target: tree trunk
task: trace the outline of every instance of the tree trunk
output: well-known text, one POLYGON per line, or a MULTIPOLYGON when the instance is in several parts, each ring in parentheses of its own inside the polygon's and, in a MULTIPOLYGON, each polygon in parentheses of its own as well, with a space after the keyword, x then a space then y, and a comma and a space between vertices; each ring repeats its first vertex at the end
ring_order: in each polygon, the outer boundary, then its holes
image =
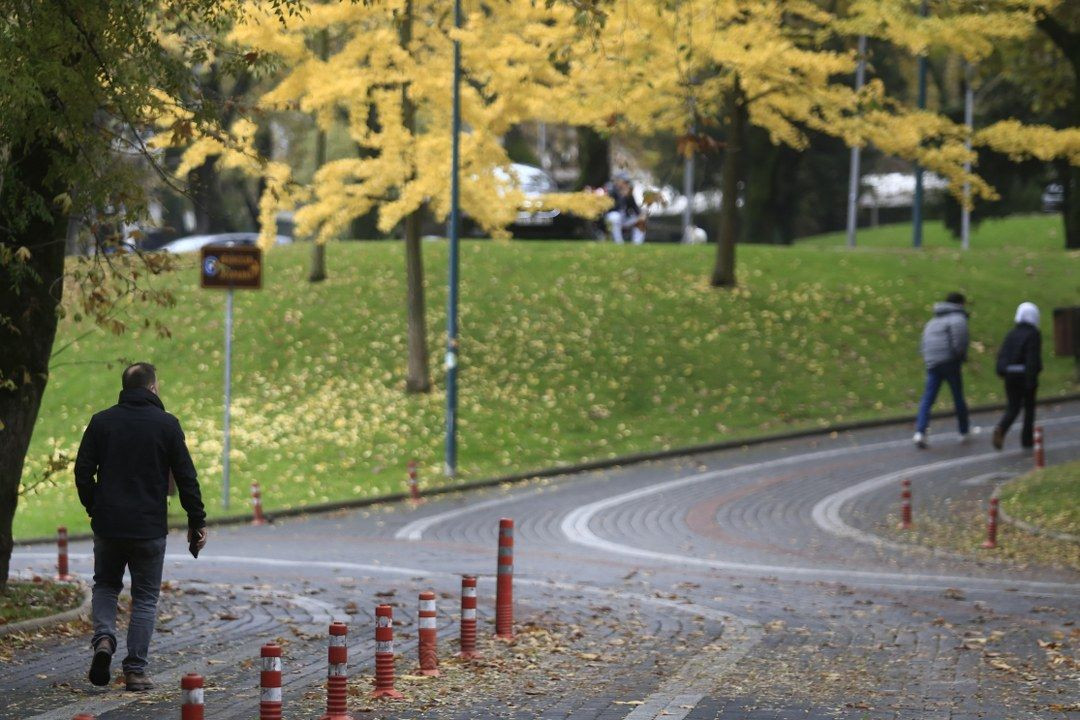
POLYGON ((426 332, 425 301, 420 225, 421 212, 417 210, 406 217, 404 223, 405 234, 408 325, 408 368, 406 384, 406 391, 412 393, 420 393, 429 392, 431 388, 426 332))
MULTIPOLYGON (((1070 106, 1074 121, 1080 120, 1080 33, 1052 14, 1044 14, 1037 21, 1038 26, 1060 50, 1072 67, 1074 78, 1074 94, 1070 106)), ((1065 249, 1080 249, 1080 168, 1061 163, 1059 167, 1059 175, 1064 191, 1062 214, 1065 227, 1065 249)))
POLYGON ((582 126, 577 128, 577 137, 579 176, 576 189, 580 190, 586 187, 596 188, 603 187, 610 178, 610 140, 591 128, 582 126))
MULTIPOLYGON (((311 264, 309 276, 309 282, 320 282, 327 279, 326 260, 326 250, 325 243, 316 241, 313 246, 311 258, 311 264)), ((326 151, 327 141, 326 132, 320 127, 317 132, 316 139, 316 171, 326 163, 326 151)), ((326 60, 328 56, 328 31, 324 28, 319 34, 319 52, 321 59, 326 60)))
POLYGON ((1065 230, 1065 248, 1070 250, 1075 249, 1080 249, 1080 167, 1074 166, 1064 162, 1059 173, 1061 183, 1064 191, 1062 209, 1062 214, 1065 230))
POLYGON ((739 173, 741 159, 745 110, 741 91, 737 82, 728 95, 725 110, 725 144, 722 174, 722 193, 720 213, 716 235, 717 239, 717 256, 711 279, 711 285, 715 287, 734 287, 736 283, 735 265, 736 261, 735 248, 738 230, 738 209, 737 205, 739 173))
MULTIPOLYGON (((426 337, 425 296, 423 277, 423 264, 420 232, 423 205, 405 218, 404 223, 406 269, 408 326, 407 337, 407 368, 406 391, 410 393, 430 392, 431 385, 426 337)), ((415 106, 408 94, 408 83, 402 83, 402 119, 406 128, 415 138, 417 130, 415 106)), ((408 50, 412 36, 413 8, 412 0, 406 1, 400 29, 401 47, 408 50)))
MULTIPOLYGON (((57 326, 57 308, 62 298, 66 225, 66 217, 34 217, 21 225, 16 214, 29 205, 28 198, 8 198, 3 207, 13 209, 14 218, 0 210, 0 243, 15 251, 24 246, 30 255, 26 265, 35 274, 10 275, 0 266, 0 368, 0 593, 6 590, 13 542, 12 529, 24 463, 48 377, 48 368, 57 326)), ((49 153, 42 147, 30 147, 21 151, 13 150, 9 159, 10 171, 18 176, 25 187, 36 189, 41 198, 54 198, 64 188, 51 187, 49 153)))
POLYGON ((222 201, 218 170, 216 165, 218 158, 214 155, 197 168, 189 173, 188 180, 191 196, 193 201, 195 217, 195 234, 204 234, 225 232, 230 229, 222 201))

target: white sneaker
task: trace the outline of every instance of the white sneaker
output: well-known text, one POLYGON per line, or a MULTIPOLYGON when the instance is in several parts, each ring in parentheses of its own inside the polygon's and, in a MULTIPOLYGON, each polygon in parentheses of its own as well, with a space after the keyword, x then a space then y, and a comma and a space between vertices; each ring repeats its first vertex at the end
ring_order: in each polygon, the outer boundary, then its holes
POLYGON ((971 432, 967 433, 963 433, 959 434, 958 440, 958 444, 962 445, 966 445, 969 441, 971 437, 971 432))
POLYGON ((926 439, 925 434, 920 432, 916 432, 913 437, 913 444, 920 449, 926 449, 928 446, 926 439))

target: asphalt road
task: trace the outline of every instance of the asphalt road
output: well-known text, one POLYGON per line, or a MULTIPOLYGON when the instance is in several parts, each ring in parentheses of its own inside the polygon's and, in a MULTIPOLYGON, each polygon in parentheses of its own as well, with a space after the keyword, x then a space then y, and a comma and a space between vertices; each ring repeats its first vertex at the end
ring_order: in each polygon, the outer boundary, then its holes
MULTIPOLYGON (((1012 445, 995 453, 985 431, 963 446, 940 420, 929 451, 915 450, 905 426, 816 437, 527 483, 426 501, 286 520, 267 526, 217 528, 203 556, 193 561, 180 536, 170 537, 160 627, 152 648, 152 669, 159 689, 143 695, 90 687, 85 679, 88 637, 45 634, 3 664, 0 718, 67 720, 80 711, 111 720, 176 716, 179 675, 194 669, 207 677, 207 718, 257 717, 258 647, 270 638, 285 642, 285 716, 319 716, 327 624, 333 619, 348 621, 353 713, 359 718, 692 718, 1069 718, 1080 708, 1080 629, 1080 572, 1005 564, 984 551, 930 553, 883 534, 886 518, 895 513, 900 479, 911 479, 919 519, 950 522, 951 500, 988 498, 996 481, 1029 469, 1032 458, 1012 445), (440 641, 444 657, 454 648, 460 573, 480 575, 482 634, 491 633, 498 519, 515 519, 515 593, 519 643, 484 642, 488 660, 478 668, 447 661, 443 678, 426 683, 407 674, 415 664, 416 594, 429 587, 440 594, 440 641), (374 653, 373 607, 380 602, 395 604, 404 704, 374 704, 366 700, 374 653)), ((1080 402, 1039 409, 1050 463, 1080 458, 1080 402)), ((13 569, 49 575, 55 559, 51 547, 17 549, 13 569)), ((72 544, 72 569, 87 578, 92 567, 88 543, 72 544)), ((988 429, 994 418, 981 415, 975 422, 988 429)))

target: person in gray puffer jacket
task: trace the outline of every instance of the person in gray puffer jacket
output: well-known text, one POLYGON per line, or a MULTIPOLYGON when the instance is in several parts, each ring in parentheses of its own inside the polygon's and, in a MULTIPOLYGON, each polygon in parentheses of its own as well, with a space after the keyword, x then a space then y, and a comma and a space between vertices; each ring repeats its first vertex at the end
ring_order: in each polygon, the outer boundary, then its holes
POLYGON ((924 326, 921 341, 921 351, 927 372, 925 386, 916 421, 916 430, 913 441, 921 449, 927 448, 926 435, 929 426, 930 412, 943 381, 949 384, 953 397, 961 440, 967 439, 970 428, 969 413, 963 394, 961 364, 966 361, 969 340, 968 323, 964 295, 955 291, 946 297, 945 301, 935 303, 931 320, 924 326))

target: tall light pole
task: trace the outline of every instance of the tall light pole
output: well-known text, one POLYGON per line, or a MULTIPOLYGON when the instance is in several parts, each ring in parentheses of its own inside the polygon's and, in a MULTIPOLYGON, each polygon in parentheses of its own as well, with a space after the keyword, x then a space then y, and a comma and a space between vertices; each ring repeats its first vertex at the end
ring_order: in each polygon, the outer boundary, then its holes
MULTIPOLYGON (((915 188, 912 219, 913 223, 913 247, 918 248, 922 247, 923 225, 923 170, 920 164, 915 165, 915 188)), ((918 108, 923 111, 926 107, 927 61, 926 50, 918 58, 918 108)), ((928 0, 922 0, 920 11, 920 16, 925 18, 928 13, 928 0)))
MULTIPOLYGON (((968 135, 965 144, 968 151, 972 151, 973 113, 974 96, 973 91, 973 66, 969 63, 965 63, 965 123, 968 135)), ((966 250, 970 248, 971 194, 971 183, 966 178, 963 187, 963 203, 961 221, 961 237, 962 249, 966 250)), ((970 174, 972 166, 970 160, 964 163, 965 174, 970 174)))
MULTIPOLYGON (((847 247, 853 249, 856 245, 857 207, 860 175, 860 147, 856 145, 851 148, 850 161, 847 218, 847 247)), ((862 88, 865 78, 865 60, 867 40, 865 35, 860 35, 858 41, 858 61, 855 79, 855 90, 857 94, 862 88)))
MULTIPOLYGON (((447 317, 447 347, 445 360, 446 372, 446 403, 445 474, 449 477, 456 476, 457 458, 457 418, 458 312, 459 214, 459 194, 460 170, 459 141, 461 121, 460 97, 461 64, 460 43, 456 38, 453 42, 452 134, 451 211, 450 215, 447 317)), ((454 28, 459 29, 462 24, 461 0, 455 0, 454 17, 454 28)))

